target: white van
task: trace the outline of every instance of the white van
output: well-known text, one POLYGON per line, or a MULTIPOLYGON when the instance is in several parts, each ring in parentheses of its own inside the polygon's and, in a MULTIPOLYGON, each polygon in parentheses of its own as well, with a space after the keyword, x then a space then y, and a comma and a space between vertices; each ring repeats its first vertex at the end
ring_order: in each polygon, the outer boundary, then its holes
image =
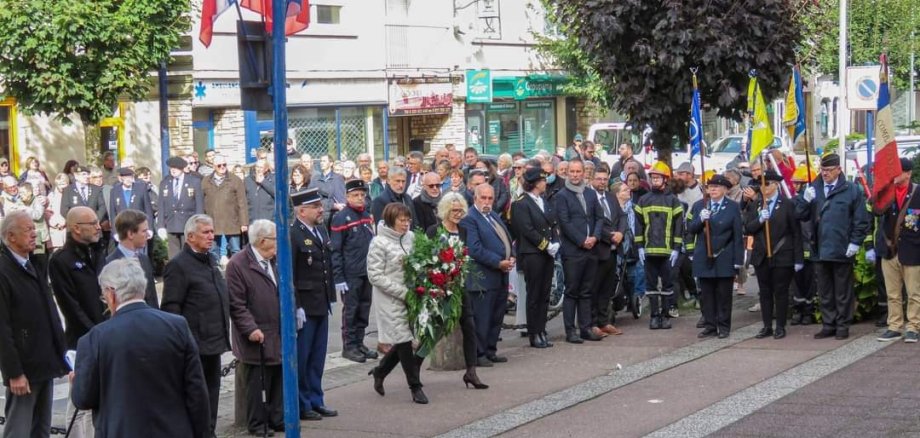
MULTIPOLYGON (((854 144, 852 148, 846 151, 845 170, 847 179, 852 181, 857 175, 857 161, 860 167, 864 167, 868 164, 867 147, 866 140, 860 140, 854 144)), ((907 136, 903 135, 894 137, 897 144, 899 157, 904 158, 913 158, 920 150, 920 136, 916 135, 907 136)), ((873 143, 873 154, 877 151, 878 145, 873 143)))

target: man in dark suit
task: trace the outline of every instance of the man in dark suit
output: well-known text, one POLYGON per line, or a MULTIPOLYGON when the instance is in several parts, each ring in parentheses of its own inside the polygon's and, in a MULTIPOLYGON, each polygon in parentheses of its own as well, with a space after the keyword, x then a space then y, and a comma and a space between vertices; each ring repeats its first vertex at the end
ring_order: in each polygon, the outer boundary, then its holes
POLYGON ((197 214, 189 218, 185 226, 186 243, 182 251, 170 260, 165 267, 162 307, 164 311, 181 315, 188 321, 197 344, 210 399, 210 432, 214 433, 219 399, 221 359, 221 354, 230 350, 229 332, 229 302, 225 281, 213 256, 209 253, 214 239, 213 219, 203 214, 197 214))
MULTIPOLYGON (((755 268, 759 289, 759 298, 764 326, 755 337, 759 339, 772 336, 777 340, 786 336, 785 326, 789 301, 789 288, 795 272, 800 271, 804 266, 804 254, 802 246, 801 224, 796 217, 794 204, 779 192, 779 184, 783 184, 783 177, 773 170, 768 170, 763 173, 763 183, 760 187, 759 201, 749 203, 744 215, 745 232, 754 236, 754 241, 751 262, 755 268), (766 241, 768 227, 770 242, 769 253, 766 241), (774 315, 776 320, 775 332, 773 328, 774 315)), ((760 184, 760 179, 752 182, 760 184)))
POLYGON ((412 216, 412 226, 417 227, 419 223, 413 200, 405 192, 407 181, 407 175, 404 169, 397 167, 389 170, 388 183, 382 194, 373 200, 371 207, 371 214, 376 221, 382 220, 382 213, 385 206, 390 203, 397 202, 402 203, 408 207, 412 216))
POLYGON ((89 183, 89 168, 78 164, 73 170, 74 182, 63 190, 61 201, 61 215, 66 217, 70 209, 77 206, 82 206, 87 207, 94 211, 101 225, 108 221, 107 210, 104 200, 102 189, 98 186, 89 183))
POLYGON ((311 179, 310 186, 318 188, 320 195, 323 199, 324 215, 324 223, 328 223, 328 219, 337 212, 345 207, 346 203, 345 186, 345 181, 343 176, 337 173, 333 172, 335 161, 331 155, 324 155, 320 157, 320 167, 321 171, 314 174, 311 179))
POLYGON ((191 216, 204 213, 204 206, 203 195, 200 178, 184 173, 188 163, 180 157, 171 157, 167 162, 169 169, 169 176, 163 179, 160 185, 157 231, 158 237, 168 242, 168 254, 171 259, 181 251, 185 241, 185 225, 191 216))
POLYGON ((0 370, 6 390, 4 437, 49 437, 51 424, 53 392, 53 380, 66 374, 69 370, 64 360, 65 346, 61 324, 56 306, 47 285, 46 269, 42 266, 34 266, 30 259, 36 245, 36 229, 28 211, 18 210, 7 214, 0 225, 0 235, 4 244, 0 249, 0 370))
MULTIPOLYGON (((617 275, 618 269, 618 248, 624 237, 627 225, 627 218, 613 194, 608 192, 609 171, 605 165, 597 168, 592 178, 592 185, 596 193, 596 198, 598 202, 597 213, 602 217, 601 234, 594 249, 598 262, 597 274, 594 278, 592 288, 592 315, 594 326, 591 330, 597 335, 603 336, 612 335, 619 335, 623 333, 613 323, 615 318, 610 312, 610 304, 619 279, 617 275)), ((589 142, 585 142, 585 151, 593 150, 594 145, 589 142)))
POLYGON ((553 345, 547 338, 545 329, 550 291, 554 272, 554 257, 561 245, 556 241, 554 215, 551 205, 542 198, 547 186, 546 181, 547 174, 539 168, 530 168, 524 174, 523 188, 526 193, 513 203, 511 209, 511 227, 517 246, 517 252, 525 278, 526 296, 527 331, 530 338, 530 345, 535 348, 547 348, 553 345))
POLYGON ((584 181, 584 164, 576 159, 569 163, 565 188, 557 193, 554 200, 561 231, 561 245, 565 285, 565 294, 563 304, 563 314, 567 342, 579 344, 583 340, 598 341, 603 338, 592 330, 591 311, 591 292, 597 268, 597 258, 594 252, 594 248, 601 236, 604 214, 597 215, 598 201, 597 195, 584 181), (576 327, 576 312, 578 323, 576 327))
POLYGON ((123 211, 130 209, 138 210, 146 215, 148 224, 154 224, 153 204, 149 196, 149 192, 144 182, 136 182, 134 169, 126 168, 120 168, 119 174, 120 183, 113 185, 109 198, 108 218, 112 221, 123 211))
POLYGON ((77 340, 93 327, 106 319, 104 305, 98 300, 101 292, 97 278, 105 263, 104 250, 99 243, 101 236, 101 228, 94 212, 89 207, 77 206, 70 210, 66 216, 67 237, 64 247, 52 255, 49 262, 49 275, 53 291, 66 323, 65 335, 68 349, 76 349, 77 340))
POLYGON ((115 218, 115 228, 119 241, 117 247, 106 259, 106 264, 122 258, 133 258, 137 260, 144 272, 147 282, 145 301, 149 307, 159 309, 159 302, 154 279, 152 263, 147 255, 142 251, 146 246, 148 236, 152 234, 149 229, 149 223, 145 214, 139 210, 129 209, 121 212, 115 218))
POLYGON ((329 315, 336 300, 332 268, 332 250, 330 236, 323 228, 323 204, 317 187, 291 194, 291 199, 295 209, 296 218, 290 229, 293 266, 293 281, 296 291, 298 330, 297 339, 300 418, 307 420, 321 420, 323 416, 334 416, 336 412, 325 407, 321 384, 327 348, 329 315))
POLYGON ((277 250, 275 225, 271 221, 260 219, 253 222, 248 230, 250 243, 228 261, 226 273, 229 294, 234 356, 243 363, 250 366, 247 388, 246 415, 248 429, 251 434, 258 435, 269 430, 284 431, 282 388, 280 306, 275 257, 277 250), (266 400, 261 398, 263 388, 266 394, 266 400))
POLYGON ((479 366, 489 366, 493 363, 507 362, 507 358, 497 355, 497 345, 503 318, 507 305, 509 273, 514 267, 515 259, 512 255, 511 237, 500 217, 492 209, 494 190, 489 184, 481 184, 474 190, 474 208, 460 221, 459 226, 465 233, 465 243, 472 261, 466 280, 466 289, 471 294, 477 337, 477 353, 479 366))
POLYGON ((184 319, 148 307, 144 302, 146 284, 143 271, 133 259, 116 260, 103 269, 99 279, 103 292, 102 297, 113 315, 112 319, 93 328, 79 341, 71 400, 79 409, 92 409, 97 436, 125 437, 136 436, 210 437, 208 398, 196 344, 184 319))

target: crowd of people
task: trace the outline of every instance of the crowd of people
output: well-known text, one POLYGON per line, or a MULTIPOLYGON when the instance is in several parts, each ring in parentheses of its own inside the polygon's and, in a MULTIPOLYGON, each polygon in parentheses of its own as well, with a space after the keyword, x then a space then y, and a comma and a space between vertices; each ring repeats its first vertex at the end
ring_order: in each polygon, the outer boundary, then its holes
POLYGON ((839 155, 826 154, 814 170, 773 149, 769 160, 741 161, 724 173, 698 175, 692 163, 643 165, 632 156, 632 145, 622 144, 612 166, 595 156, 597 146, 578 137, 571 146, 529 157, 520 152, 490 157, 449 145, 426 156, 419 151, 385 162, 364 154, 344 163, 326 155, 315 159, 288 146, 292 216, 290 236, 278 236, 274 222, 275 172, 265 150, 250 169, 230 168, 227 158, 213 151, 168 159, 169 173, 156 185, 149 170, 104 154, 100 168, 70 162, 51 180, 36 158, 28 158, 22 175, 11 174, 8 160, 0 159, 0 238, 0 367, 6 388, 4 437, 49 436, 53 379, 70 374, 74 436, 104 435, 214 436, 223 352, 254 368, 247 378, 247 427, 254 435, 283 430, 280 309, 278 291, 277 238, 291 239, 296 310, 299 418, 314 421, 339 414, 325 404, 322 384, 330 317, 336 302, 342 302, 342 357, 355 362, 380 361, 371 371, 374 390, 383 397, 386 376, 401 363, 414 403, 428 403, 420 377, 422 358, 415 354, 413 323, 407 316, 403 259, 412 251, 414 232, 465 244, 471 259, 459 324, 466 368, 462 382, 477 389, 487 389, 475 370, 509 361, 497 348, 504 316, 513 302, 531 347, 542 350, 554 346, 546 327, 553 278, 563 283, 563 341, 577 345, 624 333, 616 325, 617 312, 648 314, 650 330, 671 330, 682 300, 701 309, 699 338, 730 336, 733 293, 743 294, 749 265, 756 275, 763 326, 756 338, 784 339, 787 325, 822 324, 814 338, 847 339, 854 309, 854 260, 861 247, 879 270, 886 331, 878 340, 916 342, 920 329, 920 200, 910 179, 912 163, 904 159, 892 205, 871 212, 863 187, 842 177, 839 155), (158 297, 151 244, 165 240, 168 256, 158 297), (375 311, 377 345, 367 345, 371 311, 375 311), (132 402, 156 400, 157 409, 132 402))

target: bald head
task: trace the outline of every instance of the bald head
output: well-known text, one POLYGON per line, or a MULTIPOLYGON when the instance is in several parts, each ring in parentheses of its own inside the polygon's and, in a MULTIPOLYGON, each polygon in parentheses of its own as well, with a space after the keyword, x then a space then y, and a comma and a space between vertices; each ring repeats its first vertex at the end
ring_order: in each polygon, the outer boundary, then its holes
POLYGON ((70 209, 67 214, 66 219, 67 232, 69 237, 82 244, 89 244, 98 242, 101 236, 101 227, 95 212, 88 207, 82 206, 78 206, 70 209))

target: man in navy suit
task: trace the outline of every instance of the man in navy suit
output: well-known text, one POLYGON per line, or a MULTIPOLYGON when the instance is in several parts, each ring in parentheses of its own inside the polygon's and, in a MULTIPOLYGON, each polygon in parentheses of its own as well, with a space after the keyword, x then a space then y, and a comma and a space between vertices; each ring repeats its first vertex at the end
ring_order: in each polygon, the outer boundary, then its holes
POLYGON ((103 299, 113 315, 112 319, 94 327, 78 341, 71 401, 80 409, 93 410, 94 424, 97 436, 127 437, 138 436, 204 437, 210 434, 208 394, 195 341, 184 318, 149 308, 144 302, 146 283, 144 272, 134 260, 124 259, 112 262, 103 269, 99 279, 103 299))
POLYGON ((122 258, 133 258, 137 260, 144 271, 147 282, 147 286, 145 294, 145 301, 149 307, 159 309, 159 302, 154 279, 152 262, 144 252, 148 238, 152 233, 149 229, 149 223, 146 215, 140 210, 129 209, 121 212, 115 218, 114 223, 119 242, 116 248, 105 260, 106 264, 122 258))
POLYGON ((179 253, 185 243, 185 226, 188 219, 197 214, 202 214, 204 210, 204 203, 201 179, 192 174, 186 174, 184 170, 188 165, 186 161, 180 157, 172 157, 166 161, 169 168, 169 176, 161 180, 158 213, 158 228, 157 233, 161 240, 167 240, 168 246, 168 255, 170 259, 179 253))
POLYGON ((135 182, 135 171, 129 168, 124 167, 118 170, 120 183, 114 185, 111 191, 109 198, 108 216, 110 220, 114 221, 117 216, 123 211, 130 209, 141 211, 146 215, 148 224, 153 224, 154 220, 153 205, 149 195, 146 185, 143 181, 139 182, 135 182))
POLYGON ((597 271, 597 259, 594 248, 600 239, 605 218, 603 213, 597 215, 598 203, 598 196, 592 189, 586 186, 584 179, 584 165, 579 159, 570 161, 564 189, 560 190, 554 198, 555 205, 561 232, 561 246, 565 285, 563 313, 567 342, 579 344, 583 340, 599 341, 603 337, 592 331, 591 294, 594 278, 597 271), (576 312, 579 323, 576 327, 576 312))
POLYGON ((507 303, 508 291, 508 273, 514 268, 515 260, 512 256, 511 237, 498 215, 492 209, 494 190, 489 184, 482 184, 476 187, 474 194, 474 208, 460 221, 459 226, 466 233, 465 240, 472 261, 466 280, 466 289, 471 294, 477 337, 477 353, 479 366, 491 366, 493 362, 507 362, 507 358, 497 355, 497 344, 507 303))

